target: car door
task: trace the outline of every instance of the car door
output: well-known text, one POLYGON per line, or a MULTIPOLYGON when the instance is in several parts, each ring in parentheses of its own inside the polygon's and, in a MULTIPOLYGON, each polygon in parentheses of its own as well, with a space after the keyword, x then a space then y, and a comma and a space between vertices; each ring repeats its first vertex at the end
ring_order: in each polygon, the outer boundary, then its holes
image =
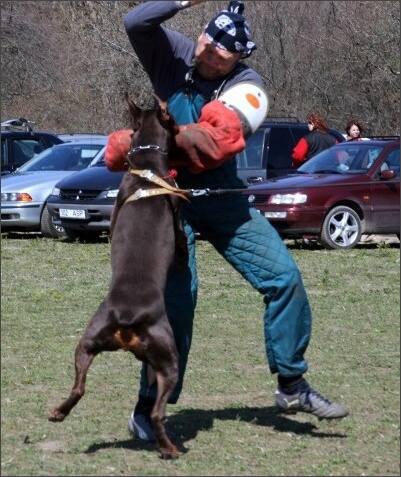
POLYGON ((400 161, 400 147, 398 146, 390 150, 378 169, 372 177, 371 190, 371 209, 372 219, 379 233, 399 233, 400 225, 400 179, 399 175, 400 161), (396 171, 396 177, 392 179, 381 179, 381 170, 387 169, 396 171), (385 163, 385 168, 381 165, 385 163))
POLYGON ((307 126, 281 124, 272 127, 268 153, 267 168, 267 177, 268 179, 282 176, 293 171, 292 164, 292 151, 299 139, 306 135, 308 131, 307 126))
POLYGON ((243 182, 245 186, 247 186, 253 183, 260 182, 266 179, 266 158, 270 133, 270 128, 263 127, 256 130, 248 139, 244 150, 236 155, 237 171, 238 176, 243 182))

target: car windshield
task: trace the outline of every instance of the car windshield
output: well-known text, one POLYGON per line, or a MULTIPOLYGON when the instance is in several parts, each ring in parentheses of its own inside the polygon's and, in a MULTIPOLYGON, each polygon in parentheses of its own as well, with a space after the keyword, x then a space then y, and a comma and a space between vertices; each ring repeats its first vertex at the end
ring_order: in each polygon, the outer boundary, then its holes
POLYGON ((340 173, 353 174, 367 172, 372 166, 385 147, 384 146, 371 144, 367 141, 358 141, 356 142, 345 142, 330 148, 318 154, 298 168, 296 172, 307 173, 332 173, 336 174, 340 173))
POLYGON ((70 143, 54 146, 45 150, 27 162, 17 170, 19 172, 48 171, 77 171, 86 168, 99 151, 103 148, 104 144, 95 144, 91 143, 79 144, 75 143, 70 143))
POLYGON ((90 167, 106 167, 105 156, 106 155, 102 154, 95 160, 94 159, 90 165, 90 167))

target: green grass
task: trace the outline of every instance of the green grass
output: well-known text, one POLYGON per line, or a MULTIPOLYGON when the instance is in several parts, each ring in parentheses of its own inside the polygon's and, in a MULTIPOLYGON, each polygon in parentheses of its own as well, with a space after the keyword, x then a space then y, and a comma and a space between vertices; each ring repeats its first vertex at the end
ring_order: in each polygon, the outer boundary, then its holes
POLYGON ((107 291, 110 277, 109 248, 108 239, 91 245, 43 238, 34 234, 17 235, 2 238, 1 354, 2 358, 1 476, 36 476, 41 475, 76 476, 251 475, 255 476, 304 475, 400 475, 399 421, 400 413, 399 312, 400 272, 399 245, 362 245, 350 251, 327 251, 318 247, 303 247, 288 241, 289 247, 302 272, 314 315, 313 334, 307 354, 310 369, 306 377, 317 390, 350 407, 351 414, 340 422, 325 422, 308 415, 285 416, 277 413, 274 406, 275 377, 268 373, 263 343, 262 299, 206 242, 197 241, 200 289, 193 341, 184 390, 178 405, 168 407, 168 422, 177 434, 181 455, 177 461, 161 461, 153 445, 131 440, 127 432, 126 422, 136 399, 140 364, 129 352, 104 353, 97 357, 89 370, 86 394, 63 423, 48 422, 48 411, 68 395, 74 379, 74 349, 85 326, 107 291))

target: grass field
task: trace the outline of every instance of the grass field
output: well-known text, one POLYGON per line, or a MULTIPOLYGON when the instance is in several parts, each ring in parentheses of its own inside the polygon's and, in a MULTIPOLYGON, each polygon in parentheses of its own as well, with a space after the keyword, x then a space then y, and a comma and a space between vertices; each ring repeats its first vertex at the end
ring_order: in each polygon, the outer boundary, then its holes
POLYGON ((251 476, 311 475, 315 476, 400 475, 400 376, 399 372, 400 330, 400 244, 365 244, 349 251, 328 251, 318 247, 304 247, 288 241, 289 247, 302 272, 314 315, 312 339, 307 353, 310 369, 306 377, 318 391, 350 407, 351 413, 346 419, 336 422, 319 421, 311 415, 288 416, 277 413, 274 404, 275 377, 268 373, 263 343, 262 299, 206 242, 198 241, 200 288, 193 343, 182 397, 177 405, 168 407, 168 425, 176 432, 181 455, 177 461, 160 461, 153 445, 131 440, 125 425, 137 395, 140 364, 129 352, 104 353, 96 358, 89 371, 86 395, 63 423, 48 422, 48 411, 68 395, 74 379, 74 349, 85 326, 107 291, 110 277, 109 244, 107 239, 94 244, 81 244, 43 238, 35 233, 2 237, 1 364, 1 475, 8 476, 148 476, 242 475, 251 476))

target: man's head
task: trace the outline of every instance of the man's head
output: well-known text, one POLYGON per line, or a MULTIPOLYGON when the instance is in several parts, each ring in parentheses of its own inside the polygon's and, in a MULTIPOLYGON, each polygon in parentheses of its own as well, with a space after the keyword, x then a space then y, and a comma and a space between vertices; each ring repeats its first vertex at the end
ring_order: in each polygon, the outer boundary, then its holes
POLYGON ((248 24, 242 15, 244 8, 243 4, 236 1, 231 1, 228 10, 223 10, 210 20, 205 29, 199 37, 195 52, 195 61, 198 72, 206 79, 212 80, 223 77, 231 72, 240 59, 248 57, 256 47, 255 43, 250 40, 250 30, 248 24))

